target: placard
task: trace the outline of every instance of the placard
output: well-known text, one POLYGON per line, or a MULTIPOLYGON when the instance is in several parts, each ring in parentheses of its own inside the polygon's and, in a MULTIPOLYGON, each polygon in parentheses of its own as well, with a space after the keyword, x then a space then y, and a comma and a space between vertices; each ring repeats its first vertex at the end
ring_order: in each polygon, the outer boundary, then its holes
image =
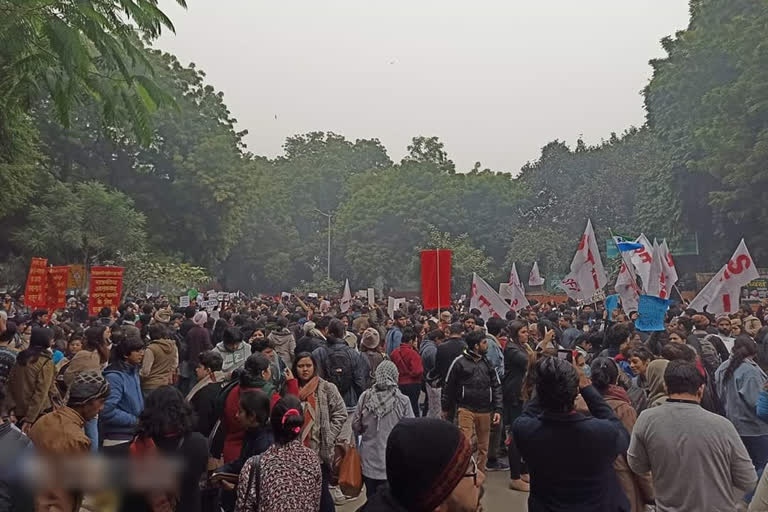
POLYGON ((188 295, 184 295, 179 297, 179 307, 187 308, 190 304, 190 299, 188 295))
POLYGON ((47 259, 43 258, 32 258, 24 292, 24 304, 31 309, 38 309, 47 307, 47 259))
POLYGON ((213 310, 213 309, 219 305, 219 303, 217 299, 209 299, 211 300, 207 300, 201 301, 199 302, 201 309, 205 309, 209 311, 213 310))
POLYGON ((67 281, 67 289, 75 289, 84 290, 86 286, 86 269, 84 265, 80 264, 72 264, 68 266, 69 269, 67 281))
POLYGON ((69 271, 69 266, 56 266, 48 268, 47 277, 47 307, 50 312, 60 309, 66 308, 67 286, 69 271))
POLYGON ((635 326, 637 330, 646 332, 655 331, 661 331, 665 330, 664 322, 666 313, 669 307, 669 300, 647 295, 640 295, 638 303, 638 317, 635 322, 635 326))
POLYGON ((101 267, 91 267, 89 291, 89 315, 96 316, 102 308, 109 307, 112 312, 116 311, 121 299, 124 267, 99 266, 101 267))

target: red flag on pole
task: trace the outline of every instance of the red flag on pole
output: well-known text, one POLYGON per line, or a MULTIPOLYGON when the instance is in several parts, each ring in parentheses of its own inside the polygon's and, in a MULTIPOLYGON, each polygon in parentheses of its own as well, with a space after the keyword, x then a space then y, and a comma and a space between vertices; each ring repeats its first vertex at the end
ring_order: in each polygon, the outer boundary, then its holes
POLYGON ((43 258, 32 258, 24 293, 24 305, 31 309, 45 308, 47 303, 47 259, 43 258))
POLYGON ((438 249, 436 250, 427 250, 421 251, 421 291, 423 308, 428 309, 449 308, 451 303, 452 250, 438 249))

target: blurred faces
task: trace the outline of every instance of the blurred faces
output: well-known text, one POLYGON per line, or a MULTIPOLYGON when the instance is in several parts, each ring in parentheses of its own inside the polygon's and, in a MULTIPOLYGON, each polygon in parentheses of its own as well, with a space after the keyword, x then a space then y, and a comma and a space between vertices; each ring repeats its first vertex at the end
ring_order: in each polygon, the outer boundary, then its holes
POLYGON ((403 317, 398 319, 397 318, 397 323, 400 328, 404 328, 407 324, 407 318, 403 317))
POLYGON ((465 320, 464 323, 465 331, 470 332, 474 330, 476 323, 475 319, 471 317, 465 320))
POLYGON ((314 375, 315 371, 314 368, 314 364, 312 359, 308 357, 304 357, 299 360, 296 364, 296 369, 298 374, 297 377, 301 382, 305 382, 310 380, 314 375))
POLYGON ((205 378, 205 377, 209 375, 209 372, 207 368, 200 364, 198 364, 195 369, 196 377, 198 381, 199 381, 205 378))
POLYGON ((732 327, 731 320, 727 318, 721 318, 717 323, 718 332, 723 335, 727 336, 731 336, 732 327))
POLYGON ((523 327, 518 331, 517 336, 517 340, 520 344, 524 344, 528 343, 529 337, 529 331, 528 327, 523 327))
POLYGON ((674 332, 669 335, 669 341, 672 343, 685 344, 685 340, 683 340, 679 334, 675 332, 674 332))
POLYGON ((475 512, 481 510, 480 503, 483 494, 481 490, 485 479, 485 474, 479 471, 473 457, 466 473, 444 503, 439 506, 436 510, 448 512, 475 512))
POLYGON ((82 340, 76 338, 71 340, 68 344, 68 350, 71 355, 75 355, 77 353, 82 350, 82 340))
POLYGON ((638 357, 634 356, 630 358, 630 366, 633 372, 637 375, 645 375, 649 362, 650 361, 644 361, 638 357))
POLYGON ((142 350, 133 351, 128 354, 125 359, 127 363, 133 365, 137 366, 141 364, 143 360, 144 354, 144 349, 140 349, 142 350))

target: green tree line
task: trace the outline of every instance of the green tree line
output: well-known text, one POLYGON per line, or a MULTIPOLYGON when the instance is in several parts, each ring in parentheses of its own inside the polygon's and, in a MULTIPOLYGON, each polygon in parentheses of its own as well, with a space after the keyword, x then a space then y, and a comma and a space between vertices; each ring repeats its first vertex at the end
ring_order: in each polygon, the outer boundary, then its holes
POLYGON ((30 256, 46 256, 51 263, 118 263, 168 269, 171 261, 217 279, 226 288, 270 292, 322 284, 326 269, 327 218, 316 211, 332 213, 332 277, 364 287, 379 281, 387 288, 414 289, 418 286, 419 249, 441 246, 454 249, 454 291, 466 292, 472 270, 492 281, 502 280, 515 260, 523 279, 535 259, 546 277, 564 274, 588 217, 603 240, 613 233, 649 233, 674 241, 695 233, 699 241, 701 270, 718 267, 743 236, 757 261, 768 261, 768 168, 768 50, 765 44, 768 3, 745 0, 692 0, 689 28, 661 41, 667 57, 651 61, 654 75, 643 91, 648 122, 589 146, 579 139, 573 148, 558 139, 543 146, 539 157, 514 174, 485 169, 479 161, 472 169, 457 169, 438 137, 415 135, 402 161, 394 162, 378 139, 349 140, 330 131, 301 134, 287 138, 282 156, 271 159, 249 153, 234 115, 200 69, 152 46, 159 33, 174 27, 153 0, 68 1, 0 0, 0 70, 0 238, 0 283, 21 285, 30 256))

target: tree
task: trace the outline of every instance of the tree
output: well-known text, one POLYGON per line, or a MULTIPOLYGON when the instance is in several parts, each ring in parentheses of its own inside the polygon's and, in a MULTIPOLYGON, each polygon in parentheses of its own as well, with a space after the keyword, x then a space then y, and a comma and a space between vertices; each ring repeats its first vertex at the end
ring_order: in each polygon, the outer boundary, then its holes
POLYGON ((204 268, 178 262, 169 258, 146 252, 135 252, 124 255, 120 255, 119 259, 110 263, 124 267, 123 282, 123 296, 141 296, 148 292, 160 292, 169 296, 184 295, 190 288, 198 288, 210 282, 212 278, 204 268))
POLYGON ((95 182, 84 182, 73 186, 51 180, 52 186, 39 203, 30 206, 27 225, 13 235, 15 240, 28 256, 44 256, 53 264, 83 263, 88 266, 111 260, 120 260, 123 256, 144 250, 146 234, 144 230, 145 216, 134 209, 133 201, 120 191, 110 190, 102 184, 95 182))
POLYGON ((455 165, 453 161, 449 159, 447 153, 444 149, 444 144, 435 136, 429 137, 417 136, 412 139, 412 143, 407 148, 408 153, 402 162, 430 163, 439 167, 443 172, 450 173, 455 173, 455 165))

